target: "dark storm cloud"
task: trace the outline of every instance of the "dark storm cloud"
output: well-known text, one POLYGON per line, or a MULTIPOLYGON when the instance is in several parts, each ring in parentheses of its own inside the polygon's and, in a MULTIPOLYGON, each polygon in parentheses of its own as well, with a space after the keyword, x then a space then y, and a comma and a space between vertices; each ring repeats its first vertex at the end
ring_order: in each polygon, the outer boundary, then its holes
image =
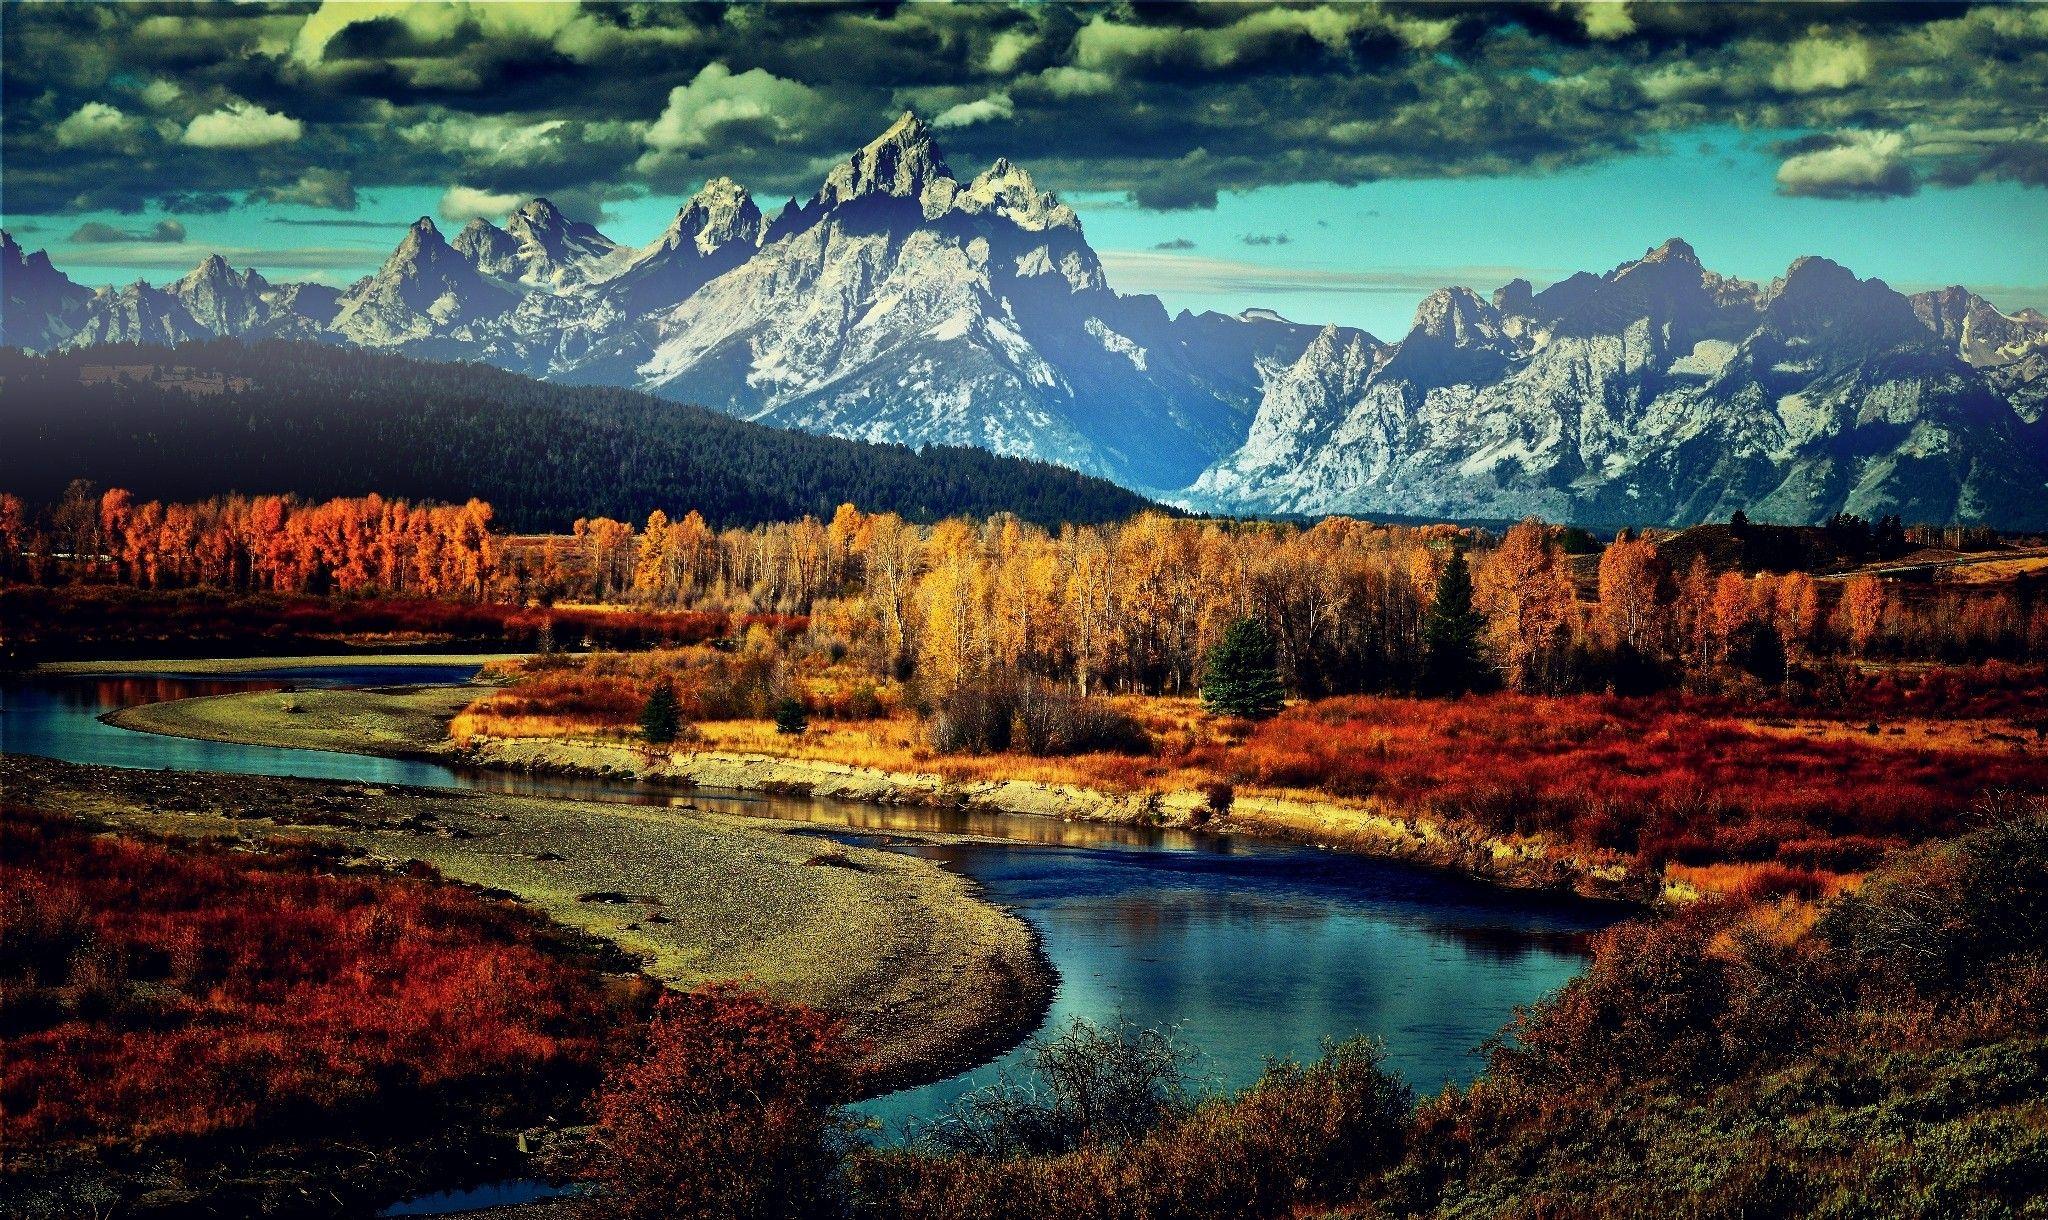
POLYGON ((183 214, 219 214, 229 210, 235 205, 227 195, 209 192, 170 192, 161 196, 157 201, 159 207, 164 211, 183 214))
POLYGON ((81 225, 69 235, 70 242, 82 244, 145 243, 182 243, 186 237, 186 228, 176 220, 160 220, 147 230, 133 231, 98 222, 88 222, 81 225))
POLYGON ((36 5, 11 9, 0 100, 11 207, 26 213, 138 209, 150 199, 243 197, 347 211, 360 187, 402 184, 575 198, 586 211, 640 192, 675 192, 725 172, 770 197, 811 194, 825 168, 910 105, 942 123, 947 152, 962 173, 1004 153, 1066 190, 1121 190, 1147 208, 1209 208, 1221 192, 1278 183, 1542 172, 1598 160, 1709 127, 1813 132, 1816 144, 1782 152, 1781 192, 1832 196, 1882 195, 1990 179, 2048 183, 2048 6, 1635 4, 1031 6, 416 5, 36 5))

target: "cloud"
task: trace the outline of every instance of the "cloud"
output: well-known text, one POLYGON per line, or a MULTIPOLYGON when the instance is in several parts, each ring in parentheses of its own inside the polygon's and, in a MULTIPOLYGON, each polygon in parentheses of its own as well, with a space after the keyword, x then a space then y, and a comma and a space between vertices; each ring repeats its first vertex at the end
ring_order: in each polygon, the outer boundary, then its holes
POLYGON ((194 117, 184 129, 183 142, 197 147, 224 149, 250 149, 298 141, 303 133, 301 120, 268 110, 247 101, 233 101, 220 109, 194 117))
POLYGON ((1102 251, 1101 262, 1122 291, 1160 293, 1242 293, 1248 295, 1315 292, 1409 296, 1417 297, 1453 284, 1498 284, 1524 277, 1540 288, 1570 273, 1553 268, 1514 266, 1391 267, 1354 270, 1276 266, 1252 261, 1140 251, 1102 251))
POLYGON ((296 205, 352 212, 359 203, 354 186, 346 174, 334 169, 316 167, 305 171, 290 182, 259 187, 249 193, 249 201, 296 205))
POLYGON ((174 219, 163 219, 146 231, 125 230, 100 222, 86 222, 71 233, 68 240, 73 243, 97 245, 120 243, 183 243, 187 234, 184 225, 174 219))
POLYGON ((1823 38, 1807 38, 1793 44, 1784 59, 1772 71, 1771 79, 1774 86, 1788 93, 1802 94, 1845 89, 1868 78, 1872 67, 1870 48, 1862 39, 1839 41, 1823 38))
POLYGON ((1606 40, 1622 38, 1636 32, 1637 26, 1627 4, 1618 0, 1607 0, 1607 2, 1581 3, 1578 7, 1578 14, 1588 36, 1595 39, 1606 40))
POLYGON ((1277 233, 1273 234, 1245 234, 1240 236, 1240 240, 1244 245, 1256 247, 1264 247, 1284 245, 1289 244, 1292 240, 1290 235, 1286 233, 1277 233))
POLYGON ((705 150, 722 128, 743 124, 769 128, 779 135, 798 129, 801 118, 813 106, 813 90, 799 83, 786 80, 758 67, 735 73, 720 61, 706 64, 689 83, 674 87, 661 114, 645 133, 645 142, 650 148, 664 152, 705 150))
MULTIPOLYGON (((361 273, 378 266, 389 253, 389 246, 325 246, 274 248, 241 246, 207 247, 207 253, 217 253, 234 265, 254 267, 263 272, 338 271, 361 273)), ((142 242, 138 243, 89 245, 66 253, 62 261, 67 271, 76 267, 102 267, 186 271, 195 263, 195 252, 190 246, 142 242)))
MULTIPOLYGON (((1868 193, 1993 180, 2048 185, 2048 6, 1584 3, 1533 0, 1508 6, 1383 4, 746 6, 465 4, 29 5, 9 9, 4 147, 9 206, 25 213, 137 211, 173 190, 346 208, 359 185, 588 196, 679 190, 713 173, 731 174, 762 194, 810 194, 825 169, 885 126, 909 99, 925 106, 960 167, 1006 155, 1067 193, 1116 194, 1157 209, 1212 207, 1219 194, 1279 184, 1550 173, 1720 131, 1901 131, 1905 143, 1868 193)), ((1819 160, 1795 164, 1783 189, 1806 190, 1819 160)))
POLYGON ((345 218, 305 218, 273 216, 266 218, 270 224, 295 227, 309 227, 325 229, 344 228, 387 230, 395 231, 403 228, 410 222, 402 219, 380 220, 345 218))
POLYGON ((58 123, 54 131, 55 142, 63 147, 84 148, 99 146, 116 146, 126 142, 139 126, 137 122, 112 105, 90 100, 58 123))
POLYGON ((1909 196, 1918 189, 1918 181, 1906 158, 1906 138, 1898 132, 1848 131, 1793 145, 1800 149, 1781 163, 1775 177, 1781 195, 1834 199, 1909 196))
POLYGON ((1196 243, 1190 239, 1183 237, 1161 241, 1150 248, 1159 251, 1171 251, 1190 250, 1196 248, 1196 243))
POLYGON ((441 218, 452 223, 464 223, 474 218, 500 219, 524 202, 526 197, 516 193, 494 193, 467 186, 457 185, 447 189, 442 196, 436 209, 441 218))
POLYGON ((229 211, 234 205, 232 200, 224 194, 205 192, 184 192, 172 191, 160 196, 157 202, 163 211, 185 214, 219 214, 229 211))
POLYGON ((956 104, 938 113, 931 122, 932 127, 939 129, 962 128, 985 122, 1010 119, 1015 114, 1015 106, 1009 94, 998 92, 973 101, 956 104))

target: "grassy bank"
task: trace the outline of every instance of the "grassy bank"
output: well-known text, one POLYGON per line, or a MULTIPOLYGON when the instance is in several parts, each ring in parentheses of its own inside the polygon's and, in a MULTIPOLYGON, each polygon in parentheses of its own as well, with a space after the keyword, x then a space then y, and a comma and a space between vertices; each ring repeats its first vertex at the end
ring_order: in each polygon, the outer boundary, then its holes
POLYGON ((1236 793, 1227 810, 1218 812, 1208 775, 1194 771, 1116 786, 1086 767, 1088 760, 1036 759, 1011 756, 935 758, 913 747, 908 726, 896 721, 827 725, 801 737, 784 736, 760 721, 706 722, 702 740, 688 748, 656 751, 621 737, 472 737, 459 746, 444 735, 449 718, 477 693, 472 687, 237 693, 124 709, 110 718, 121 727, 204 739, 408 756, 440 755, 483 766, 547 772, 629 777, 688 786, 801 794, 862 801, 969 808, 991 812, 1260 835, 1450 869, 1516 888, 1566 890, 1589 896, 1641 901, 1689 898, 1694 892, 1682 883, 1666 891, 1662 877, 1631 872, 1617 854, 1568 850, 1534 837, 1496 834, 1367 800, 1336 800, 1309 790, 1263 789, 1236 793))
POLYGON ((892 853, 836 847, 750 819, 603 804, 214 774, 128 771, 10 757, 0 760, 0 781, 15 804, 42 811, 88 815, 137 830, 248 840, 283 834, 362 850, 381 859, 424 862, 451 879, 512 895, 557 922, 615 944, 664 982, 680 985, 741 978, 776 999, 808 1003, 844 1016, 854 1036, 867 1042, 877 1088, 934 1078, 1008 1044, 1036 1025, 1052 983, 1028 926, 975 897, 966 881, 925 862, 892 853))
POLYGON ((447 723, 477 694, 468 686, 424 686, 411 688, 272 690, 203 697, 124 708, 110 719, 125 728, 212 741, 410 757, 448 753, 447 723))

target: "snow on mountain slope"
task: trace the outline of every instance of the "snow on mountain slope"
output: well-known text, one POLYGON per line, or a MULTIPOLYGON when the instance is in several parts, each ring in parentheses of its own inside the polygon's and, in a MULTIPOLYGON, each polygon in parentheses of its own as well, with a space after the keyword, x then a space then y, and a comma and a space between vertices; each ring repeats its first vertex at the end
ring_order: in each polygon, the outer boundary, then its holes
POLYGON ((1733 512, 1807 521, 1841 509, 2015 524, 2048 523, 2048 317, 2003 313, 1961 287, 1906 297, 1822 259, 1803 258, 1769 286, 1717 275, 1677 238, 1605 274, 1579 273, 1540 290, 1517 279, 1487 297, 1457 286, 1430 294, 1405 337, 1388 344, 1353 329, 1296 325, 1266 310, 1170 315, 1157 298, 1114 293, 1074 211, 1005 158, 963 182, 948 165, 927 125, 909 113, 825 173, 816 193, 767 217, 739 183, 713 176, 652 244, 633 250, 535 198, 498 225, 474 220, 450 243, 423 217, 376 273, 340 292, 314 284, 274 284, 213 257, 173 284, 86 290, 5 238, 5 340, 35 349, 112 341, 184 342, 221 335, 291 336, 474 361, 567 382, 629 385, 769 423, 905 445, 964 444, 1061 463, 1193 506, 1224 511, 1513 517, 1529 513, 1593 523, 1693 522, 1733 512))
POLYGON ((1727 280, 1701 268, 1689 247, 1674 241, 1604 276, 1577 275, 1539 294, 1510 285, 1492 306, 1466 290, 1446 290, 1426 300, 1409 335, 1384 358, 1327 332, 1268 390, 1244 447, 1205 472, 1185 498, 1200 506, 1305 514, 1338 512, 1504 518, 1533 514, 1594 524, 1688 523, 1724 518, 1738 508, 1770 520, 1817 521, 1837 511, 1934 521, 1983 520, 2028 527, 2048 524, 2042 494, 2048 463, 2024 416, 1957 353, 1955 337, 1929 328, 1902 295, 1823 259, 1803 258, 1769 287, 1727 280))

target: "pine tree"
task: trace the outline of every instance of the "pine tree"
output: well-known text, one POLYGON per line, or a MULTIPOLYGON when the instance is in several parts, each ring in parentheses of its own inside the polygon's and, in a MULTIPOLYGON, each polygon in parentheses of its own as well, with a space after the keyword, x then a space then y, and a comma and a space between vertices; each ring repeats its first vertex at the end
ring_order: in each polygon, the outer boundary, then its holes
POLYGON ((1206 655, 1200 690, 1205 705, 1213 714, 1259 720, 1273 715, 1283 707, 1285 697, 1275 659, 1275 645, 1269 632, 1257 619, 1245 618, 1233 623, 1206 655))
POLYGON ((1460 694, 1475 688, 1484 672, 1480 641, 1485 625, 1483 617, 1473 609, 1473 585, 1470 569, 1461 550, 1454 552, 1437 581, 1433 602, 1423 625, 1424 653, 1421 686, 1426 694, 1460 694))
POLYGON ((657 681, 642 711, 639 722, 643 738, 651 744, 666 744, 675 741, 680 731, 680 709, 673 681, 666 674, 657 681))
POLYGON ((776 706, 774 719, 778 733, 789 735, 801 735, 807 730, 808 724, 806 708, 800 701, 794 698, 784 698, 776 706))

